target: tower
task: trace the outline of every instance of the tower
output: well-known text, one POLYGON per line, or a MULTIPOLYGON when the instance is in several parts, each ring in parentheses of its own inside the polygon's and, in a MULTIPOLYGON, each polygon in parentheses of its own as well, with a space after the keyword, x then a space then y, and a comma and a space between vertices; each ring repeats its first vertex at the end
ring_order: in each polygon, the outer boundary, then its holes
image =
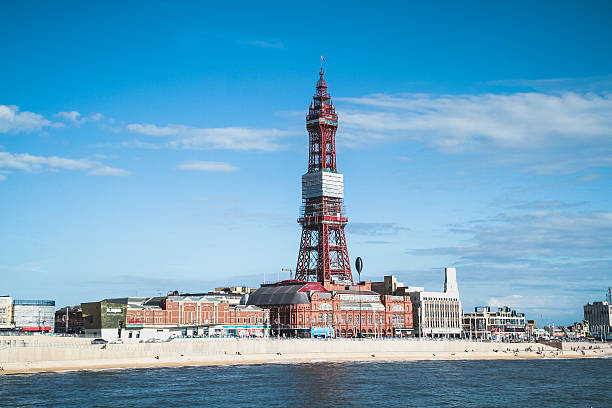
POLYGON ((327 283, 334 281, 340 283, 353 283, 344 229, 348 219, 342 215, 344 194, 343 183, 343 175, 337 172, 335 141, 335 136, 338 126, 338 118, 325 81, 323 68, 321 65, 320 77, 316 85, 316 90, 306 118, 306 126, 309 136, 309 149, 308 172, 302 176, 302 206, 301 217, 297 220, 302 226, 302 231, 295 278, 299 280, 327 283))

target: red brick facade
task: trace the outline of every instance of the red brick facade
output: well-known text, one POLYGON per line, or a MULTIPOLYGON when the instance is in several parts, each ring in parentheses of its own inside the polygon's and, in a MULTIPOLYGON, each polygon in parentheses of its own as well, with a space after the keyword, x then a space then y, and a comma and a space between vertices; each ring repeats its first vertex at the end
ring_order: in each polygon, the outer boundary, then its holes
POLYGON ((138 308, 128 308, 126 315, 126 326, 202 326, 216 324, 224 324, 261 325, 269 321, 269 315, 267 310, 242 306, 232 306, 225 302, 215 302, 193 299, 181 299, 177 297, 170 297, 161 304, 161 309, 148 307, 138 308))
MULTIPOLYGON (((307 336, 317 328, 333 328, 335 337, 354 337, 358 335, 360 329, 363 336, 383 336, 406 335, 412 332, 413 324, 413 315, 412 304, 409 296, 401 296, 381 295, 371 291, 371 282, 365 282, 358 286, 352 286, 326 284, 325 287, 317 283, 306 283, 300 288, 298 283, 290 283, 298 293, 308 292, 308 301, 273 304, 259 304, 265 301, 255 297, 253 302, 259 306, 270 310, 270 326, 274 333, 292 336, 307 336)), ((273 286, 265 289, 273 289, 273 286)))

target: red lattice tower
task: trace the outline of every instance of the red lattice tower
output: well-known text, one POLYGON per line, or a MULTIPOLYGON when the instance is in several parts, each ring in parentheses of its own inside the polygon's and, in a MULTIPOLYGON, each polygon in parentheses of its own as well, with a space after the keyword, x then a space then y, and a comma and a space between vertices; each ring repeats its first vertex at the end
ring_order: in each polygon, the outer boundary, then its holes
POLYGON ((309 157, 308 172, 302 176, 302 196, 303 204, 301 216, 297 221, 303 226, 295 278, 299 280, 322 282, 353 283, 344 228, 348 219, 342 215, 344 191, 343 186, 343 175, 337 172, 336 161, 335 136, 338 126, 338 117, 328 92, 323 70, 321 67, 320 77, 316 85, 316 90, 306 118, 306 125, 309 135, 309 157))

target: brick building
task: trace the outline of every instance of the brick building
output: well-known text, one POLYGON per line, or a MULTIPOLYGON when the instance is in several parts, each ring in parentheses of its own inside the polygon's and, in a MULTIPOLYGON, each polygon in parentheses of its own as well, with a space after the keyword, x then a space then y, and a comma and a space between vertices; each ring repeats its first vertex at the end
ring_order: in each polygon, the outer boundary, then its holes
POLYGON ((216 297, 202 296, 169 296, 154 303, 144 303, 140 305, 130 305, 126 312, 126 333, 121 337, 130 338, 146 338, 151 337, 166 338, 172 335, 188 335, 199 336, 203 335, 224 336, 264 336, 269 319, 268 311, 255 306, 239 305, 233 305, 216 297))
POLYGON ((79 334, 84 333, 84 324, 82 312, 80 305, 78 306, 67 306, 56 311, 55 314, 55 333, 79 334))
POLYGON ((381 295, 372 291, 370 282, 363 282, 359 285, 340 285, 329 283, 307 282, 294 280, 262 285, 259 289, 248 297, 247 304, 254 305, 270 310, 270 323, 273 334, 290 336, 309 337, 318 335, 340 337, 357 337, 361 329, 362 336, 378 337, 382 336, 405 335, 412 333, 412 305, 409 296, 381 295))

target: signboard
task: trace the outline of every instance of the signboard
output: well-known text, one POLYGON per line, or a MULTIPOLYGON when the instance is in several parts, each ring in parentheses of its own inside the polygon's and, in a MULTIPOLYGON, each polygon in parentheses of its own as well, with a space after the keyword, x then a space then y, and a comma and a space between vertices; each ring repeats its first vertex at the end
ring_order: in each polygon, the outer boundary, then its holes
POLYGON ((311 331, 311 337, 315 338, 316 337, 325 337, 323 338, 329 337, 333 337, 334 335, 334 329, 331 327, 320 327, 318 328, 312 328, 311 331))
POLYGON ((352 294, 341 294, 339 295, 342 301, 352 301, 359 302, 361 299, 361 302, 379 302, 380 300, 380 296, 378 295, 370 295, 362 294, 364 295, 352 294))

